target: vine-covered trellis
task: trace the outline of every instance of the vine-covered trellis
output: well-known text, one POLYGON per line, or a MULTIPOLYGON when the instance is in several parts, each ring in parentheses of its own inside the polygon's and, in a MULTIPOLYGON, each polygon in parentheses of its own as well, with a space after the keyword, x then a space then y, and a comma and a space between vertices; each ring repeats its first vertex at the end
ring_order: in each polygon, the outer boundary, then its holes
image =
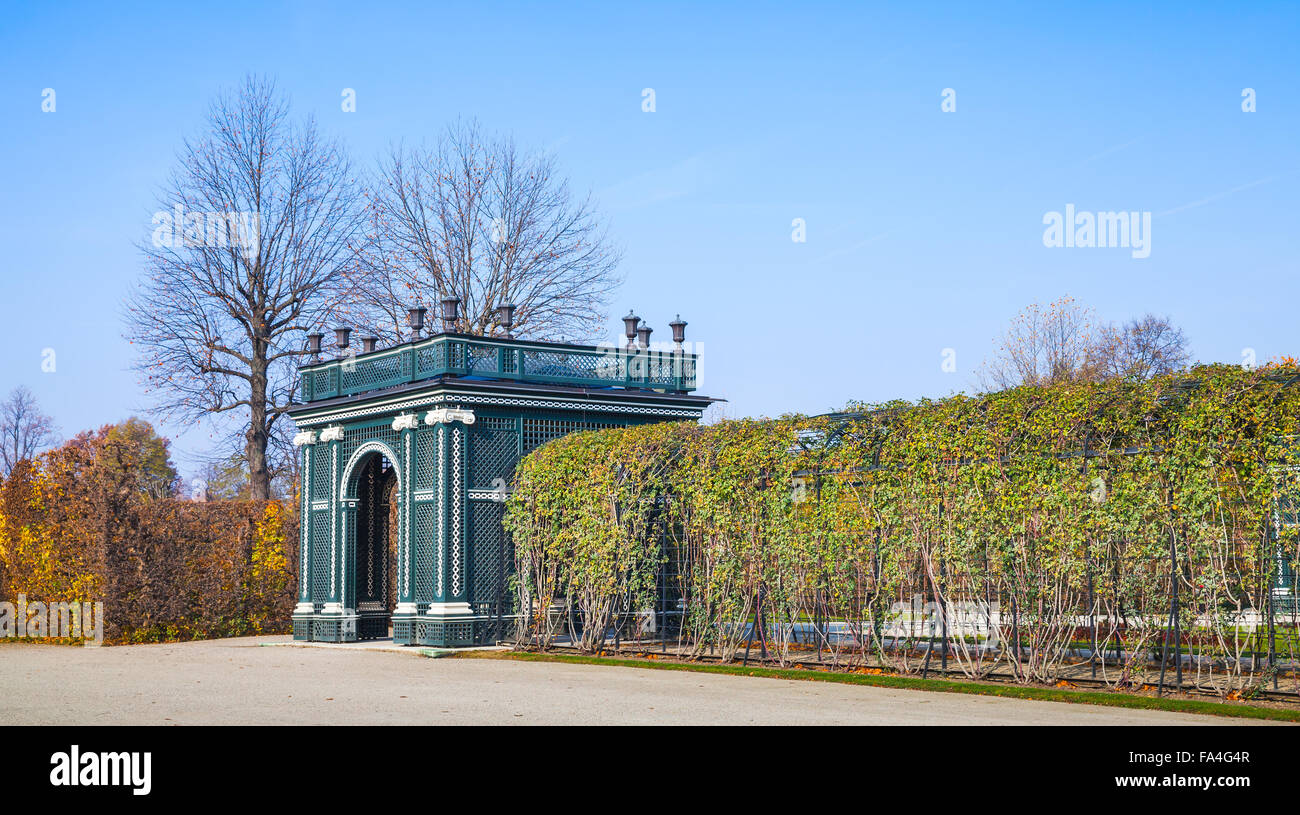
POLYGON ((1151 381, 1028 387, 982 396, 868 406, 825 416, 723 422, 715 425, 665 424, 569 435, 535 451, 519 466, 505 520, 515 543, 521 643, 544 648, 560 643, 593 650, 633 640, 692 658, 810 660, 921 673, 945 671, 1025 682, 1095 681, 1117 687, 1190 685, 1225 695, 1297 690, 1295 490, 1300 394, 1294 369, 1201 366, 1184 375, 1151 381))

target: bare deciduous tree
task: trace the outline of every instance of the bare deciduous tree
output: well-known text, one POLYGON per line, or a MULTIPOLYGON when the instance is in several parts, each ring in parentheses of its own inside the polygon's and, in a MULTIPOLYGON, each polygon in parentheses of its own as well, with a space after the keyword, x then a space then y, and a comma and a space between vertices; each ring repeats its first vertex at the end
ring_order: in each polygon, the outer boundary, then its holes
POLYGON ((1167 319, 1148 314, 1120 325, 1099 325, 1094 311, 1065 296, 1043 308, 1034 303, 1018 315, 1000 341, 997 354, 980 368, 978 374, 980 387, 986 390, 1006 389, 1023 385, 1042 385, 1073 381, 1098 381, 1117 378, 1144 379, 1173 372, 1185 367, 1190 360, 1187 340, 1183 332, 1167 319))
POLYGON ((407 340, 406 309, 415 303, 434 308, 441 297, 454 294, 462 299, 462 319, 456 330, 474 334, 491 334, 498 326, 495 310, 499 305, 515 304, 514 330, 517 335, 565 339, 587 339, 597 334, 608 296, 617 285, 618 253, 610 244, 590 199, 574 200, 552 157, 522 153, 510 139, 484 136, 473 122, 450 126, 433 149, 393 147, 369 196, 369 220, 364 252, 364 271, 341 316, 387 340, 407 340))
POLYGON ((1092 350, 1092 365, 1100 378, 1123 378, 1140 380, 1171 373, 1186 367, 1191 360, 1187 338, 1181 329, 1171 324, 1168 318, 1148 314, 1143 317, 1131 320, 1121 326, 1111 325, 1102 330, 1092 350))
POLYGON ((40 411, 34 396, 25 386, 19 386, 12 391, 9 396, 0 406, 0 475, 7 477, 19 461, 32 459, 36 454, 56 441, 56 435, 52 419, 40 411))
POLYGON ((980 386, 987 390, 1000 390, 1025 385, 1042 385, 1061 382, 1091 379, 1090 355, 1096 336, 1096 317, 1092 310, 1077 303, 1070 296, 1065 296, 1043 307, 1033 303, 1017 316, 999 342, 999 348, 994 358, 984 363, 978 373, 980 386))
POLYGON ((278 421, 290 403, 305 330, 320 324, 333 305, 330 298, 355 260, 353 242, 365 220, 361 197, 342 147, 320 137, 312 120, 290 123, 288 105, 270 81, 248 78, 236 92, 221 95, 211 107, 205 134, 181 149, 178 166, 160 198, 162 211, 155 215, 153 241, 141 246, 148 272, 127 305, 128 338, 142 349, 138 368, 160 400, 154 411, 164 418, 187 422, 202 419, 241 421, 253 500, 268 498, 273 470, 267 448, 284 441, 284 423, 278 421))

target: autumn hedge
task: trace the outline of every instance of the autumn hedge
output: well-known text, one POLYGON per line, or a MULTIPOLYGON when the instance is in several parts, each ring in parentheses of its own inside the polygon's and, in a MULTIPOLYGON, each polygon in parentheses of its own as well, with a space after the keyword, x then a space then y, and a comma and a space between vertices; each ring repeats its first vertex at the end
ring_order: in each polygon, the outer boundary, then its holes
POLYGON ((138 446, 120 440, 107 429, 83 435, 33 461, 21 462, 0 487, 0 599, 52 602, 103 602, 107 642, 139 642, 287 632, 294 598, 297 524, 294 512, 278 502, 192 502, 151 496, 140 480, 149 477, 138 446))

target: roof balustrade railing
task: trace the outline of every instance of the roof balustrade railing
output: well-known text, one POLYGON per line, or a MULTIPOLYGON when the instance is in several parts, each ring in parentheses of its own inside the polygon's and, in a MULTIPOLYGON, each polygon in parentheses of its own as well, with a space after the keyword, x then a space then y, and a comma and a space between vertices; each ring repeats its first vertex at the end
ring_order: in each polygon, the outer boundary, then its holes
POLYGON ((524 341, 446 333, 368 353, 301 366, 300 398, 304 402, 320 401, 447 376, 588 387, 613 387, 684 393, 695 390, 697 355, 672 350, 664 351, 632 347, 594 346, 524 341))

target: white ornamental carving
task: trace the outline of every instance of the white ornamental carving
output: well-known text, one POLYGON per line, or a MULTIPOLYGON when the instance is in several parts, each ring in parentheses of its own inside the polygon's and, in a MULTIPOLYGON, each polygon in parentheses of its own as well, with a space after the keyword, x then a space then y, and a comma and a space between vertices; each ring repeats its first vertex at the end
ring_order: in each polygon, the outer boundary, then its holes
POLYGON ((344 436, 344 432, 342 426, 331 426, 321 431, 319 437, 321 442, 342 441, 344 436))
POLYGON ((300 431, 293 437, 292 444, 296 447, 313 444, 316 442, 317 434, 313 431, 300 431))
POLYGON ((445 408, 438 408, 428 412, 424 418, 425 423, 432 425, 443 423, 461 422, 467 425, 472 425, 477 420, 472 410, 445 408))
POLYGON ((414 414, 403 414, 396 417, 392 424, 393 431, 400 431, 409 429, 414 430, 419 426, 419 417, 414 414))

